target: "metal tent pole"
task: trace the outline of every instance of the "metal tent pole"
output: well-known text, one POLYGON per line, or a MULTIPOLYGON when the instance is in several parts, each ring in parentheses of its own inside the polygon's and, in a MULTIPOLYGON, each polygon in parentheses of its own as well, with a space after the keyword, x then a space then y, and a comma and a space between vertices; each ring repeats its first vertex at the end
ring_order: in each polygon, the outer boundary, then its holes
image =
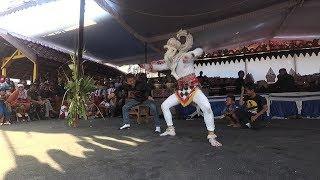
POLYGON ((81 70, 81 65, 83 53, 84 42, 83 38, 84 34, 84 22, 85 4, 85 0, 80 0, 80 15, 79 22, 78 39, 78 46, 77 55, 77 59, 76 63, 78 71, 78 74, 80 74, 81 70))

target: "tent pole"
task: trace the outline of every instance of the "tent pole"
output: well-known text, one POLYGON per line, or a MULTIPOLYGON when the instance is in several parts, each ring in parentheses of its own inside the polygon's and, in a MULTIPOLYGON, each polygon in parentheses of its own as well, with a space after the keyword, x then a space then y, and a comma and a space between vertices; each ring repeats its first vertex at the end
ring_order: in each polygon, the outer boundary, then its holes
POLYGON ((78 39, 78 43, 77 58, 76 65, 78 70, 78 74, 80 74, 81 71, 80 71, 83 53, 83 49, 84 45, 83 41, 84 27, 84 21, 85 5, 85 0, 80 0, 80 13, 79 24, 78 39))
POLYGON ((295 73, 299 73, 297 71, 297 57, 295 53, 293 57, 294 69, 295 73))
MULTIPOLYGON (((147 52, 148 54, 147 49, 147 42, 145 42, 144 45, 144 54, 145 56, 144 63, 148 63, 147 56, 148 55, 147 52)), ((144 72, 147 73, 147 71, 144 72)))
POLYGON ((247 60, 244 60, 245 64, 245 68, 244 69, 245 75, 248 74, 248 67, 247 60))
POLYGON ((147 42, 145 42, 144 45, 144 49, 145 59, 145 63, 147 63, 147 52, 148 54, 147 49, 147 42))

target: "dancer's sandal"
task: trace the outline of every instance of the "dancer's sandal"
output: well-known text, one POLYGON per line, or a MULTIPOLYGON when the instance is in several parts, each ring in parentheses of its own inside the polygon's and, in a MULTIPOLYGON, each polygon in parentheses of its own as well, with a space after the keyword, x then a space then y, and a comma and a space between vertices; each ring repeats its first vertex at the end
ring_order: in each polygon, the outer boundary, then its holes
POLYGON ((214 135, 208 135, 207 138, 210 144, 215 147, 219 147, 223 145, 222 144, 216 140, 217 136, 213 134, 214 135))
POLYGON ((160 136, 175 136, 176 135, 174 127, 168 127, 164 133, 160 134, 160 136))

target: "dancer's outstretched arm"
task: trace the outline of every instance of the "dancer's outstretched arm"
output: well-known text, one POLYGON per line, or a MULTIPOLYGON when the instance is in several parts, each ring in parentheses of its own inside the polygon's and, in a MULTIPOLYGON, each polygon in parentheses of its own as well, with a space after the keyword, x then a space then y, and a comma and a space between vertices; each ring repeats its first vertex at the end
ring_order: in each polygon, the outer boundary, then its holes
POLYGON ((183 61, 186 62, 190 62, 196 60, 194 59, 200 57, 203 53, 204 52, 201 48, 197 48, 192 51, 187 52, 183 57, 183 61))
POLYGON ((166 70, 170 69, 169 68, 167 64, 164 60, 156 60, 158 61, 153 61, 150 63, 140 64, 139 66, 147 71, 152 72, 156 72, 166 70))

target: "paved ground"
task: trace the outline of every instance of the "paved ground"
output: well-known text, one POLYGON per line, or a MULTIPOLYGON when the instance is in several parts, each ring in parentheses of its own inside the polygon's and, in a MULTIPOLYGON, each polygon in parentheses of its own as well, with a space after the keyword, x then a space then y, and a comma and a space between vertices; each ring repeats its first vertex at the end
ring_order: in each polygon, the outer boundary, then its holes
POLYGON ((211 148, 204 137, 204 126, 201 120, 193 121, 177 121, 176 124, 178 136, 170 138, 159 137, 152 132, 152 125, 136 125, 130 130, 123 132, 118 132, 119 119, 109 119, 107 120, 95 120, 91 129, 87 122, 83 122, 80 128, 76 129, 66 127, 63 121, 58 120, 44 121, 38 121, 25 124, 17 124, 0 128, 0 179, 101 179, 218 179, 320 179, 320 120, 297 120, 273 121, 270 127, 257 131, 228 128, 222 123, 217 123, 217 132, 224 147, 218 148, 211 148))

